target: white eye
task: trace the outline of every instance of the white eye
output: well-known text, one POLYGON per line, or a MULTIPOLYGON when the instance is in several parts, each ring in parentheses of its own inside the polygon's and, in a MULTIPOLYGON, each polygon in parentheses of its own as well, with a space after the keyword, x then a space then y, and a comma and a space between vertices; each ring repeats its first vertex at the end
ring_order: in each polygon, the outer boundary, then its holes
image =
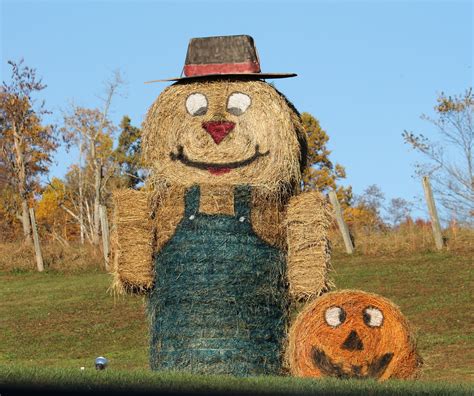
POLYGON ((343 323, 346 318, 346 314, 345 312, 342 308, 335 306, 328 308, 325 313, 325 320, 328 325, 332 327, 336 327, 343 323))
POLYGON ((247 110, 251 103, 251 98, 247 95, 239 92, 235 92, 230 95, 228 99, 227 107, 227 111, 232 114, 238 116, 242 114, 247 110))
POLYGON ((193 93, 187 97, 186 102, 186 108, 189 114, 193 116, 203 115, 207 113, 208 103, 207 99, 202 93, 193 93))
POLYGON ((368 307, 364 309, 363 314, 363 319, 366 324, 371 327, 379 327, 382 325, 384 317, 383 318, 383 314, 378 308, 372 307, 368 307))

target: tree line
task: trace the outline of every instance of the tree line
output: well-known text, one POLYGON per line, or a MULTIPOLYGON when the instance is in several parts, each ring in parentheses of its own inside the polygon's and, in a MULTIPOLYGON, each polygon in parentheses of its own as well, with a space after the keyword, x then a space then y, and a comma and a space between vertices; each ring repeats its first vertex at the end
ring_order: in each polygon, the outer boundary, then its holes
MULTIPOLYGON (((9 61, 12 77, 0 87, 0 240, 22 239, 27 245, 32 243, 31 221, 27 211, 34 206, 42 238, 54 239, 64 244, 72 240, 97 246, 100 240, 100 206, 110 207, 111 192, 117 188, 141 188, 148 174, 141 164, 141 131, 125 114, 117 126, 110 117, 110 110, 124 83, 120 72, 115 72, 105 84, 100 106, 88 108, 72 104, 62 113, 60 125, 49 125, 44 122, 45 116, 50 114, 40 96, 46 86, 35 70, 22 62, 9 61), (48 177, 55 154, 60 145, 77 154, 77 161, 70 165, 64 177, 48 177)), ((308 169, 303 176, 302 189, 316 189, 324 192, 335 191, 350 223, 356 222, 380 229, 387 225, 387 221, 396 225, 410 216, 411 204, 402 198, 394 198, 385 208, 390 218, 384 218, 381 212, 384 200, 383 194, 377 186, 369 186, 361 196, 354 196, 351 187, 340 185, 346 176, 345 167, 330 161, 329 136, 315 117, 308 113, 302 113, 302 121, 308 137, 308 169)), ((442 96, 437 109, 441 119, 432 121, 444 132, 449 129, 452 142, 461 142, 467 162, 468 173, 447 163, 423 136, 405 131, 404 138, 412 147, 428 155, 438 164, 437 175, 446 167, 452 188, 445 202, 452 207, 453 198, 458 192, 464 199, 462 208, 457 207, 459 214, 472 210, 472 107, 474 102, 470 90, 465 96, 453 98, 442 96), (451 128, 462 130, 463 135, 457 139, 451 128)), ((446 180, 440 175, 439 184, 446 191, 446 180)))

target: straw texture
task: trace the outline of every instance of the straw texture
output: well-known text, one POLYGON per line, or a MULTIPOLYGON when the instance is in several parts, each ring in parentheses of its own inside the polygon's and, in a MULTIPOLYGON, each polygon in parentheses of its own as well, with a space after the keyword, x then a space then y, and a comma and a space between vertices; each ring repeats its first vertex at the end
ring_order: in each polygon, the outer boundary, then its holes
POLYGON ((204 374, 229 374, 241 376, 282 373, 288 321, 289 288, 297 298, 317 295, 328 288, 326 276, 328 260, 326 209, 319 194, 305 194, 292 198, 297 192, 307 155, 306 139, 299 115, 291 103, 272 86, 262 81, 228 78, 177 83, 165 89, 148 111, 143 127, 143 162, 150 172, 145 188, 149 196, 125 201, 117 195, 117 244, 116 283, 127 289, 133 284, 140 290, 149 289, 150 345, 150 365, 154 370, 181 370, 204 374), (292 268, 291 277, 287 272, 287 250, 292 268), (152 267, 149 259, 154 258, 152 267))
POLYGON ((406 319, 393 303, 378 295, 352 290, 345 290, 327 294, 308 304, 297 317, 289 332, 288 362, 292 374, 301 377, 315 377, 332 376, 340 378, 364 378, 371 377, 383 380, 390 378, 409 379, 417 376, 422 361, 416 350, 415 344, 406 319))
POLYGON ((331 222, 331 217, 328 205, 325 199, 319 192, 306 192, 291 198, 288 206, 285 223, 287 228, 288 258, 288 278, 290 287, 289 292, 292 297, 298 299, 307 299, 319 295, 328 290, 332 285, 328 278, 328 274, 330 263, 330 247, 328 237, 328 232, 331 222))
POLYGON ((144 292, 152 286, 153 279, 152 266, 152 223, 149 214, 147 193, 143 191, 127 190, 115 190, 112 195, 114 211, 113 229, 111 239, 113 260, 112 271, 114 279, 112 287, 117 293, 130 292, 144 292))
POLYGON ((301 175, 301 165, 307 159, 302 157, 302 145, 305 140, 302 126, 298 116, 284 97, 270 85, 261 81, 242 81, 229 79, 214 81, 201 81, 183 84, 177 83, 165 89, 149 110, 143 126, 143 146, 144 161, 151 171, 151 180, 158 184, 165 182, 169 185, 182 185, 186 186, 215 184, 222 185, 247 185, 277 192, 290 189, 299 182, 301 175), (235 123, 235 128, 218 145, 202 125, 208 122, 220 120, 235 123), (209 170, 184 163, 180 153, 189 161, 202 164, 234 164, 251 159, 257 154, 257 158, 244 166, 234 168, 228 173, 217 175, 210 174, 209 170), (236 92, 248 95, 251 101, 249 108, 242 115, 235 115, 226 110, 229 96, 236 92), (197 93, 206 96, 207 110, 203 116, 191 116, 185 106, 186 98, 197 93))

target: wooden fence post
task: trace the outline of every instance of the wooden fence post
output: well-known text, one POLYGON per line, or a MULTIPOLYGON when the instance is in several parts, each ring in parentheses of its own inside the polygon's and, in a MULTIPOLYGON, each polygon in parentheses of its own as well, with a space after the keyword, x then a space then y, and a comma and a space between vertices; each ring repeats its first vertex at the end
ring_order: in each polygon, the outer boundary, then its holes
POLYGON ((99 206, 99 211, 101 226, 102 235, 103 251, 106 271, 110 270, 109 269, 110 249, 109 236, 109 228, 106 208, 103 204, 99 206))
POLYGON ((422 181, 426 200, 431 220, 431 222, 435 244, 438 250, 442 250, 444 245, 440 224, 434 200, 430 183, 428 176, 423 176, 422 181))
POLYGON ((32 230, 34 245, 37 267, 38 271, 40 272, 44 271, 44 267, 42 254, 40 246, 36 223, 34 210, 33 208, 29 208, 29 212, 32 230))
POLYGON ((346 224, 343 219, 342 210, 338 201, 336 193, 333 191, 329 191, 329 198, 334 210, 335 215, 339 229, 343 237, 344 242, 347 254, 354 254, 354 248, 349 232, 348 228, 346 224))

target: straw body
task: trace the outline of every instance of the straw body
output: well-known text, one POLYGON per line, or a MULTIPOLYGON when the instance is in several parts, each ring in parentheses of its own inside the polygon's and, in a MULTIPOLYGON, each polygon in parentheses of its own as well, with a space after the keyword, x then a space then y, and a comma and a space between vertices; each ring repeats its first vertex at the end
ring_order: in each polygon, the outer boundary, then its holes
POLYGON ((289 298, 306 298, 317 295, 328 289, 329 246, 327 237, 328 213, 325 200, 317 193, 297 194, 306 160, 306 140, 298 113, 285 97, 268 84, 261 81, 227 79, 179 83, 165 89, 150 109, 143 125, 143 160, 150 174, 143 192, 118 194, 116 198, 115 275, 118 291, 148 291, 149 299, 151 368, 158 370, 180 370, 206 374, 222 373, 240 376, 283 373, 283 357, 285 352, 289 298), (217 138, 207 127, 211 125, 233 125, 217 138))

